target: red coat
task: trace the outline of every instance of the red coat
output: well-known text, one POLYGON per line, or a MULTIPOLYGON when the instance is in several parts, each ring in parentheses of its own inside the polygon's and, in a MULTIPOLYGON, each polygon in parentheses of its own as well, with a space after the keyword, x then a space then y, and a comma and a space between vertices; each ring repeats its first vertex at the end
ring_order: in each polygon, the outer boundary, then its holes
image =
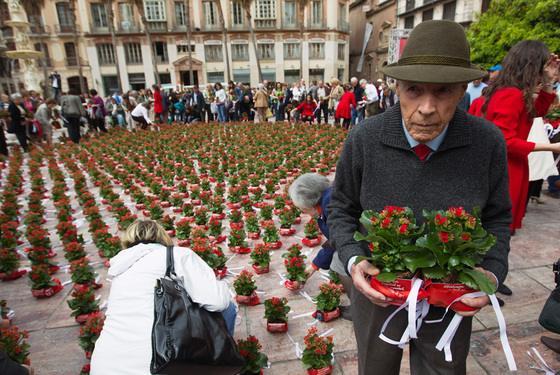
POLYGON ((481 116, 480 112, 485 101, 485 98, 482 96, 474 100, 469 108, 468 113, 475 116, 480 117, 482 117, 481 116))
POLYGON ((316 107, 317 109, 317 105, 313 102, 310 104, 306 102, 303 102, 301 105, 296 108, 299 111, 303 110, 303 113, 302 111, 301 116, 311 116, 314 120, 314 111, 316 107))
POLYGON ((351 117, 351 112, 350 105, 351 103, 355 109, 356 107, 355 95, 351 92, 347 92, 345 93, 344 93, 339 103, 337 108, 335 117, 338 118, 343 117, 341 118, 350 119, 351 117))
POLYGON ((158 114, 159 113, 163 113, 162 101, 162 97, 159 91, 155 91, 154 94, 154 113, 158 114))
MULTIPOLYGON (((512 211, 513 218, 512 229, 520 228, 525 212, 529 181, 528 154, 535 148, 535 143, 526 141, 533 123, 528 116, 521 90, 513 88, 502 88, 495 93, 491 99, 486 112, 486 119, 497 125, 503 133, 506 140, 510 184, 509 189, 513 206, 512 211)), ((536 117, 540 117, 546 114, 556 95, 540 91, 535 103, 536 117)))

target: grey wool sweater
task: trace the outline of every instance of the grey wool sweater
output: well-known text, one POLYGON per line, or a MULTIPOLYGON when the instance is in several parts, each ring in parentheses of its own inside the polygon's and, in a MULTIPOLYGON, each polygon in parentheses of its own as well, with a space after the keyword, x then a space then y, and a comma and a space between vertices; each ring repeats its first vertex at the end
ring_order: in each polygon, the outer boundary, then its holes
POLYGON ((360 244, 352 238, 357 230, 365 231, 359 222, 362 210, 374 210, 379 212, 387 206, 409 206, 413 211, 419 226, 426 221, 421 210, 446 210, 452 207, 463 207, 470 213, 475 205, 481 208, 480 215, 484 229, 497 237, 497 242, 483 257, 482 267, 495 275, 502 284, 508 272, 508 261, 511 215, 511 204, 508 187, 509 182, 505 139, 499 129, 492 123, 470 115, 458 108, 449 124, 447 133, 440 147, 426 162, 422 162, 411 147, 404 134, 400 105, 398 103, 383 114, 363 120, 349 132, 338 163, 330 203, 328 207, 330 240, 339 253, 342 263, 347 266, 351 256, 368 256, 369 250, 364 240, 360 244))

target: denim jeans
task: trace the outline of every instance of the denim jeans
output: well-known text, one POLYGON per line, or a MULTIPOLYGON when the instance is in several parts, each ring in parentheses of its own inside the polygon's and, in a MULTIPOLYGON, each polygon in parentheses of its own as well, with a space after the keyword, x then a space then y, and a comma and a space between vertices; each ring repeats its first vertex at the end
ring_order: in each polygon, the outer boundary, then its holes
POLYGON ((363 119, 363 110, 362 108, 358 109, 352 108, 351 111, 351 125, 355 125, 357 123, 362 121, 363 119), (358 119, 356 122, 356 118, 358 119))
POLYGON ((229 305, 225 310, 221 312, 226 322, 229 331, 232 336, 234 335, 235 322, 236 320, 237 315, 235 307, 235 305, 230 301, 229 305))
POLYGON ((548 182, 549 186, 548 187, 548 192, 550 193, 555 193, 553 194, 560 193, 560 192, 554 185, 555 182, 560 180, 560 176, 552 176, 548 177, 548 182))
POLYGON ((225 104, 218 104, 217 106, 218 116, 219 122, 226 122, 226 115, 225 108, 225 104))

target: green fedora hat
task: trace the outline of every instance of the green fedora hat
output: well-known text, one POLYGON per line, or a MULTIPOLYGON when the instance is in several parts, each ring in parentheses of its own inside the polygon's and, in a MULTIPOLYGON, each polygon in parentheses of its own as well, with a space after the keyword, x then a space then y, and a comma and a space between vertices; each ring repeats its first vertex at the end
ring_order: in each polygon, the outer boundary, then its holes
POLYGON ((480 79, 487 75, 487 71, 470 62, 470 48, 463 27, 456 22, 445 20, 432 20, 421 23, 413 29, 402 51, 399 61, 383 67, 381 71, 388 76, 404 81, 430 83, 462 83, 480 79))

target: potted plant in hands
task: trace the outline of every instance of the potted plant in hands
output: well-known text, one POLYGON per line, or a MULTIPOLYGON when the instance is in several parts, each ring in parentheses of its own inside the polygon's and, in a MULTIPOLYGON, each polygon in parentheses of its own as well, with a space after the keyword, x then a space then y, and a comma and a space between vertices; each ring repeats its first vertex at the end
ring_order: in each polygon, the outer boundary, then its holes
POLYGON ((253 279, 253 274, 247 270, 243 270, 237 277, 233 284, 236 294, 236 301, 241 304, 252 306, 261 303, 255 291, 257 288, 253 279))
POLYGON ((294 257, 297 257, 302 259, 306 259, 307 257, 306 255, 302 253, 302 246, 298 244, 292 244, 287 250, 287 252, 282 255, 282 258, 288 260, 294 257))
POLYGON ((267 356, 260 352, 262 347, 259 342, 260 341, 251 335, 245 340, 241 339, 237 341, 238 350, 241 355, 245 361, 245 365, 239 373, 241 375, 262 375, 262 368, 267 366, 268 358, 267 356))
POLYGON ((247 236, 243 229, 233 228, 228 238, 228 249, 234 253, 245 254, 251 252, 250 248, 246 247, 249 246, 245 240, 247 236))
MULTIPOLYGON (((358 257, 355 264, 367 259, 380 270, 379 274, 371 279, 371 287, 393 300, 387 303, 400 306, 407 300, 412 286, 412 280, 417 268, 430 267, 435 264, 435 260, 429 252, 420 250, 415 241, 422 233, 424 226, 418 228, 416 221, 410 208, 391 206, 385 208, 380 214, 373 211, 364 211, 361 216, 360 222, 368 233, 366 237, 358 231, 354 236, 355 241, 365 241, 369 242, 370 257, 358 257)), ((422 287, 418 294, 418 300, 428 297, 426 292, 422 287)))
POLYGON ((254 251, 250 255, 252 261, 248 263, 250 263, 257 274, 262 274, 270 272, 269 271, 270 257, 270 249, 266 243, 264 244, 256 244, 254 251))
POLYGON ((178 242, 178 246, 185 247, 189 246, 189 241, 191 230, 191 221, 186 218, 182 218, 176 225, 176 234, 179 241, 178 242))
POLYGON ((27 274, 29 278, 29 283, 32 287, 32 295, 36 298, 46 298, 51 297, 63 289, 61 282, 57 279, 51 279, 49 271, 49 266, 42 264, 41 265, 33 266, 30 272, 27 274))
POLYGON ((313 300, 317 305, 317 311, 312 315, 317 319, 324 322, 327 322, 336 318, 341 315, 338 306, 340 305, 340 301, 341 291, 337 286, 330 284, 325 283, 320 286, 320 292, 318 296, 313 300))
POLYGON ((74 299, 67 301, 68 305, 73 312, 72 312, 71 316, 75 317, 76 322, 80 324, 84 324, 87 320, 89 315, 94 312, 99 310, 99 300, 95 298, 94 291, 94 287, 88 286, 90 287, 83 287, 79 290, 75 290, 70 294, 74 299))
POLYGON ((282 242, 279 239, 279 235, 278 230, 275 226, 274 222, 271 220, 269 221, 263 221, 262 226, 264 231, 263 240, 269 247, 272 251, 278 249, 282 246, 282 242))
POLYGON ((29 351, 30 345, 23 339, 27 339, 29 335, 27 331, 19 331, 19 327, 13 327, 5 328, 0 330, 0 347, 7 356, 13 361, 19 364, 24 364, 29 365, 29 351))
POLYGON ((248 238, 255 240, 257 240, 260 236, 260 228, 258 220, 258 216, 257 213, 253 212, 248 212, 250 213, 245 214, 245 224, 247 232, 248 238))
POLYGON ((333 369, 332 364, 333 354, 332 356, 334 345, 331 336, 322 337, 317 334, 317 328, 315 326, 309 330, 307 335, 304 337, 305 345, 302 356, 302 362, 303 368, 307 370, 309 375, 327 375, 331 373, 333 369))
POLYGON ((302 258, 297 257, 293 257, 284 261, 287 272, 285 286, 288 290, 293 291, 298 290, 303 288, 306 281, 305 272, 305 265, 302 258))
POLYGON ((320 244, 322 239, 320 235, 320 231, 315 219, 312 218, 305 224, 304 229, 305 238, 302 241, 303 244, 309 247, 314 247, 320 244))
POLYGON ((423 215, 428 221, 429 232, 417 240, 416 244, 427 250, 437 260, 433 266, 421 268, 423 275, 431 280, 426 280, 425 287, 428 294, 428 303, 445 308, 449 307, 457 311, 473 311, 478 309, 464 305, 459 301, 453 302, 462 295, 480 290, 489 295, 494 294, 496 286, 484 272, 473 267, 483 261, 480 255, 486 253, 496 242, 496 237, 488 234, 483 228, 478 215, 480 208, 474 206, 472 216, 461 207, 457 208, 452 207, 446 211, 435 211, 429 212, 424 210, 423 215))
POLYGON ((98 312, 94 312, 88 316, 87 320, 84 326, 80 328, 80 330, 78 334, 80 347, 85 351, 86 358, 90 359, 95 346, 95 344, 100 335, 103 328, 105 318, 101 316, 98 312))
POLYGON ((71 262, 70 269, 72 282, 74 282, 74 289, 78 290, 84 287, 93 287, 93 289, 97 289, 103 286, 102 284, 98 284, 95 280, 97 275, 91 265, 89 265, 90 261, 86 258, 84 258, 71 262))
POLYGON ((294 221, 294 214, 291 208, 285 208, 278 214, 280 221, 281 224, 279 232, 281 236, 289 236, 295 233, 296 230, 291 228, 292 225, 294 221))
POLYGON ((265 316, 263 317, 267 319, 267 331, 272 332, 276 332, 280 333, 287 332, 288 328, 288 313, 290 312, 291 308, 287 305, 288 301, 286 298, 280 298, 274 297, 269 299, 264 302, 265 310, 265 316))

